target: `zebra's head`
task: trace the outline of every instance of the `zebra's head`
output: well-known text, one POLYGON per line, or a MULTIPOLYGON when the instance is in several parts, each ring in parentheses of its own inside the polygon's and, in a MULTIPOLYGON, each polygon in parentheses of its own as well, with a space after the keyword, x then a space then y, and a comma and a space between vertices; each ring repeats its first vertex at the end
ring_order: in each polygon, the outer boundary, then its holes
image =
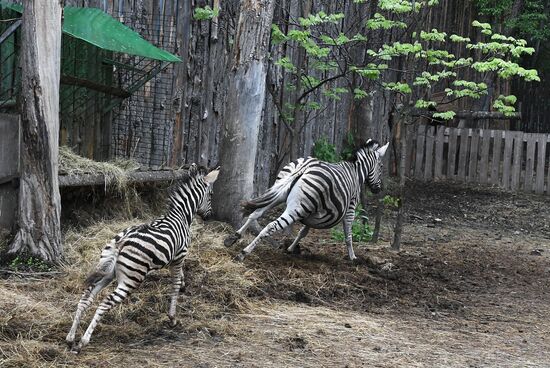
POLYGON ((372 139, 368 139, 364 149, 365 157, 364 156, 365 164, 365 179, 372 193, 378 193, 382 188, 382 159, 386 153, 389 145, 389 142, 382 146, 376 141, 372 139))
POLYGON ((211 171, 206 175, 198 174, 197 181, 199 185, 203 190, 199 192, 203 195, 200 198, 199 204, 197 210, 197 214, 204 220, 208 219, 212 214, 212 202, 213 184, 217 179, 220 171, 220 166, 211 171))

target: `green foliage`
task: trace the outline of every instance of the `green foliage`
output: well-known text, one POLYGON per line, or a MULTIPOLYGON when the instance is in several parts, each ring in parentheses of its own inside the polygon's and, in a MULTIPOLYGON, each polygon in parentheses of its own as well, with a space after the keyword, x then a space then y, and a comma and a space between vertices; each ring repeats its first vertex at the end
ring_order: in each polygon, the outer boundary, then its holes
POLYGON ((435 119, 448 120, 452 120, 456 114, 454 111, 447 111, 445 112, 438 112, 433 114, 433 116, 435 119))
POLYGON ((490 16, 496 19, 505 19, 505 25, 510 29, 514 30, 518 36, 526 38, 535 41, 544 41, 550 39, 550 15, 545 9, 545 0, 524 0, 521 8, 519 14, 512 17, 511 12, 514 0, 474 0, 480 14, 490 16))
POLYGON ((323 161, 335 163, 340 161, 340 158, 336 151, 336 147, 332 144, 328 142, 327 138, 323 137, 315 142, 313 149, 313 156, 323 161))
POLYGON ((331 144, 326 137, 324 137, 316 141, 313 148, 313 156, 321 160, 334 163, 350 159, 353 155, 355 151, 354 138, 353 134, 349 131, 346 136, 346 141, 343 147, 342 151, 340 155, 337 153, 335 145, 331 144))
POLYGON ((366 23, 366 28, 374 30, 383 29, 387 30, 393 28, 406 28, 407 24, 403 22, 399 21, 390 20, 386 19, 383 15, 379 13, 375 13, 373 18, 369 19, 366 23))
POLYGON ((494 109, 500 112, 504 113, 504 115, 508 116, 512 116, 515 111, 515 109, 513 105, 515 104, 517 100, 516 96, 512 95, 506 96, 500 95, 495 101, 493 105, 494 109))
POLYGON ((425 41, 432 41, 445 42, 447 34, 444 32, 440 32, 435 29, 431 29, 433 30, 430 32, 421 31, 420 36, 421 39, 425 41))
MULTIPOLYGON (((340 11, 330 14, 322 11, 299 19, 286 34, 275 24, 272 28, 273 43, 285 43, 291 47, 301 48, 306 54, 305 66, 298 70, 289 57, 285 55, 275 63, 292 75, 288 80, 300 80, 299 87, 306 94, 298 93, 300 101, 295 101, 296 105, 309 110, 322 108, 319 104, 308 104, 310 98, 318 98, 321 94, 338 101, 343 94, 352 93, 355 99, 362 99, 369 96, 367 85, 375 83, 397 94, 403 106, 414 106, 419 109, 428 109, 436 106, 445 108, 445 101, 431 101, 425 96, 430 96, 430 90, 436 86, 446 86, 447 102, 459 99, 478 99, 487 93, 487 85, 474 81, 516 77, 528 81, 540 81, 537 71, 520 66, 521 58, 534 52, 525 40, 498 33, 489 22, 473 21, 472 26, 481 36, 473 39, 455 34, 450 35, 436 29, 408 32, 407 28, 413 20, 419 17, 418 13, 438 4, 439 1, 379 0, 370 19, 362 20, 363 28, 345 32, 341 26, 344 16, 340 11), (366 36, 388 31, 400 36, 395 42, 370 47, 366 36), (366 55, 364 64, 354 63, 352 48, 364 48, 366 55), (462 49, 458 53, 472 56, 458 57, 447 50, 450 43, 462 49), (400 65, 399 81, 394 79, 396 65, 400 65), (348 83, 344 89, 342 83, 336 83, 337 79, 345 79, 348 83), (474 80, 463 80, 465 74, 474 80)), ((511 1, 475 0, 484 10, 484 14, 497 15, 509 12, 511 1)), ((529 10, 522 11, 522 15, 529 13, 529 21, 540 21, 545 18, 534 13, 541 13, 541 0, 524 0, 529 10)), ((493 102, 496 109, 507 114, 514 112, 514 104, 507 100, 498 98, 493 102)), ((439 111, 433 117, 445 120, 453 119, 456 113, 452 111, 439 111)), ((363 0, 354 0, 357 6, 372 6, 363 0)), ((351 25, 357 20, 349 20, 351 25)))
MULTIPOLYGON (((372 240, 373 231, 372 227, 368 224, 368 218, 365 210, 361 208, 361 205, 358 205, 355 211, 355 218, 352 224, 352 240, 355 242, 366 242, 372 240)), ((331 235, 334 240, 339 241, 345 241, 345 236, 343 231, 334 227, 331 231, 331 235)))
POLYGON ((382 200, 385 206, 388 207, 397 208, 399 205, 400 198, 394 197, 390 195, 385 195, 383 199, 382 200))
POLYGON ((296 72, 296 68, 293 63, 292 63, 288 57, 284 57, 275 62, 275 65, 279 66, 288 71, 292 72, 296 72))
POLYGON ((355 152, 355 140, 353 134, 349 131, 346 137, 347 138, 341 153, 341 157, 343 160, 347 160, 351 159, 355 152))
POLYGON ((48 264, 40 259, 31 256, 27 257, 23 256, 17 256, 10 262, 9 267, 15 271, 30 271, 28 270, 44 272, 51 271, 52 269, 51 265, 48 264))
POLYGON ((219 9, 217 9, 213 10, 210 6, 206 5, 204 8, 198 7, 195 8, 193 14, 193 18, 196 20, 210 20, 215 17, 219 15, 219 9))
POLYGON ((324 95, 330 98, 338 101, 341 99, 340 95, 348 92, 349 91, 345 88, 341 87, 335 87, 337 88, 333 88, 325 90, 323 92, 324 95))
POLYGON ((343 13, 329 14, 321 11, 316 14, 311 14, 306 18, 299 17, 299 22, 302 27, 310 27, 318 25, 325 23, 333 23, 335 24, 345 17, 343 13))

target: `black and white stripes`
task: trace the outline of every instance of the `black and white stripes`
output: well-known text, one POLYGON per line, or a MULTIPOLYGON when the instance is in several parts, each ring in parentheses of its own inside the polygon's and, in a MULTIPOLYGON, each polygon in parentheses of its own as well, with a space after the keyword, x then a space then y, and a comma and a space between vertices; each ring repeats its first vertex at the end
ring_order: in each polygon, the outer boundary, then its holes
POLYGON ((73 346, 73 351, 77 352, 88 343, 95 328, 104 314, 122 301, 143 282, 147 274, 152 270, 169 267, 172 280, 171 302, 168 313, 171 323, 175 324, 177 298, 183 282, 183 261, 187 254, 191 235, 190 227, 195 212, 204 219, 212 213, 211 205, 212 185, 218 177, 219 168, 209 173, 193 164, 189 170, 189 176, 181 181, 171 193, 168 213, 150 223, 127 228, 116 236, 103 250, 97 268, 86 280, 87 287, 79 302, 72 327, 66 338, 67 343, 73 345, 82 314, 91 304, 96 295, 116 278, 118 287, 102 301, 79 344, 73 346))
POLYGON ((357 150, 352 160, 333 164, 321 161, 310 157, 306 159, 302 158, 285 166, 280 172, 274 185, 264 194, 243 204, 245 214, 250 214, 246 222, 226 244, 230 244, 238 239, 251 223, 275 206, 286 201, 286 208, 283 214, 266 226, 260 233, 240 254, 238 258, 242 259, 251 252, 257 244, 259 240, 289 226, 295 222, 301 222, 304 226, 288 250, 293 251, 301 239, 306 236, 310 228, 323 229, 330 228, 342 221, 345 235, 349 258, 352 260, 356 258, 352 245, 351 227, 354 217, 355 208, 359 200, 362 186, 366 182, 374 193, 381 189, 381 159, 385 154, 388 144, 381 147, 375 140, 369 140, 366 144, 357 150))

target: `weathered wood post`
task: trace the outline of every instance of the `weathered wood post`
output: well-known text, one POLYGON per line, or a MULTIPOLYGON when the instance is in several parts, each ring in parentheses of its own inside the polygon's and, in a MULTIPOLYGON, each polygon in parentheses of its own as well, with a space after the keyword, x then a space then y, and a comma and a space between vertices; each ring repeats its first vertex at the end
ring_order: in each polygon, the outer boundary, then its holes
POLYGON ((18 233, 9 248, 9 253, 24 253, 36 256, 48 261, 57 262, 62 255, 62 243, 60 227, 60 198, 58 182, 59 93, 61 40, 61 19, 62 9, 60 1, 27 0, 23 2, 21 61, 22 70, 21 117, 22 125, 21 170, 19 193, 18 233))
POLYGON ((251 197, 253 193, 253 182, 259 132, 266 89, 267 59, 271 26, 274 8, 274 0, 241 0, 241 10, 231 58, 230 68, 228 74, 229 83, 225 113, 221 135, 220 156, 220 162, 221 167, 220 180, 215 184, 214 193, 214 211, 217 218, 228 222, 235 227, 239 226, 242 219, 240 208, 240 202, 251 197))

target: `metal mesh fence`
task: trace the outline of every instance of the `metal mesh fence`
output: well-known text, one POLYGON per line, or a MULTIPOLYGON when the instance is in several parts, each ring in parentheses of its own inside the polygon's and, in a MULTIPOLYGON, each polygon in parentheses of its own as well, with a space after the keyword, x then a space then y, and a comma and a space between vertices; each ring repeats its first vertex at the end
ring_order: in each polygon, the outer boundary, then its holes
MULTIPOLYGON (((124 158, 134 159, 146 168, 158 168, 166 165, 170 157, 173 129, 170 107, 174 66, 169 63, 103 50, 64 33, 62 40, 60 103, 60 144, 69 146, 77 153, 98 160, 124 158)), ((20 31, 15 26, 21 15, 8 9, 0 9, 0 56, 0 112, 17 111, 17 101, 20 90, 20 67, 19 63, 20 31), (15 30, 7 35, 11 26, 15 30)), ((175 42, 175 25, 173 16, 139 16, 133 13, 115 15, 117 19, 139 33, 143 38, 163 49, 173 53, 175 42)))
POLYGON ((0 111, 5 112, 11 112, 17 108, 17 98, 20 87, 20 68, 18 60, 18 50, 20 42, 20 37, 19 32, 14 32, 20 22, 20 14, 8 9, 0 9, 0 34, 2 37, 0 44, 0 111))
MULTIPOLYGON (((174 68, 173 64, 118 53, 115 57, 115 77, 122 87, 133 95, 114 109, 111 129, 110 156, 114 158, 131 158, 146 166, 153 168, 162 167, 168 163, 172 146, 173 126, 173 121, 171 117, 171 99, 174 68)), ((175 23, 173 16, 158 16, 152 20, 129 13, 115 15, 121 22, 140 33, 142 37, 157 46, 170 52, 174 52, 175 23)))

